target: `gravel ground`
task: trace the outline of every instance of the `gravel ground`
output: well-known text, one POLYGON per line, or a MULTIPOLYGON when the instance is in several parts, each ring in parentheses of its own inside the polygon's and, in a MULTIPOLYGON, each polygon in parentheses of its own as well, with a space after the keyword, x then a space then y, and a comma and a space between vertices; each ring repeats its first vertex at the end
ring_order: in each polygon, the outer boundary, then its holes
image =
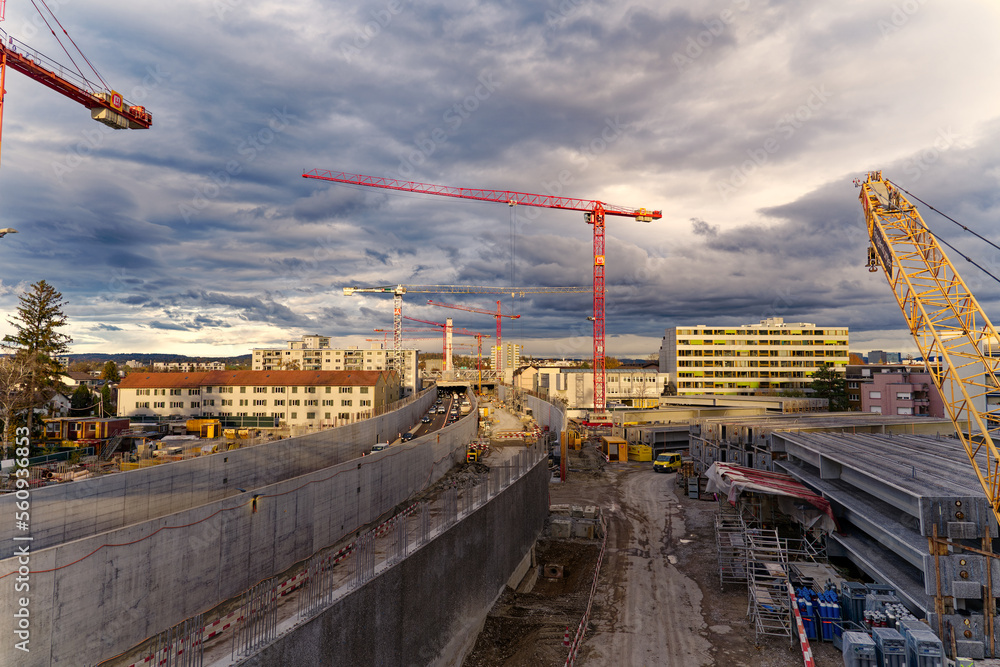
MULTIPOLYGON (((714 530, 717 503, 688 499, 675 484, 676 474, 654 474, 649 463, 605 464, 593 449, 569 453, 570 472, 567 481, 550 486, 551 504, 599 505, 609 521, 608 540, 588 626, 575 663, 585 667, 613 665, 723 665, 737 667, 800 667, 804 662, 796 640, 764 637, 758 642, 747 614, 746 586, 719 586, 714 530)), ((562 564, 565 576, 560 580, 539 579, 530 592, 507 590, 494 607, 472 652, 465 657, 464 667, 530 667, 565 664, 568 650, 562 643, 567 629, 574 634, 586 609, 601 542, 579 539, 555 540, 544 538, 537 544, 536 559, 539 564, 562 564)), ((829 644, 813 645, 816 666, 843 665, 842 655, 829 644)))

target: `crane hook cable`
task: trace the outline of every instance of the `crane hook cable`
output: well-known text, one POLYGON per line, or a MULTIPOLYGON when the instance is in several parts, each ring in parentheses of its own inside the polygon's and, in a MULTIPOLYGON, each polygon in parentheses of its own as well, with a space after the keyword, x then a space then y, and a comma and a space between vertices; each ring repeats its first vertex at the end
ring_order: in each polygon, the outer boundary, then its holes
MULTIPOLYGON (((905 189, 896 183, 886 180, 898 189, 922 204, 922 205, 944 217, 958 226, 1000 251, 1000 247, 991 241, 922 200, 905 189)), ((920 223, 924 230, 931 234, 941 243, 945 245, 963 258, 968 262, 983 272, 997 282, 1000 283, 1000 279, 984 267, 954 246, 942 238, 934 234, 925 223, 921 221, 920 223)))

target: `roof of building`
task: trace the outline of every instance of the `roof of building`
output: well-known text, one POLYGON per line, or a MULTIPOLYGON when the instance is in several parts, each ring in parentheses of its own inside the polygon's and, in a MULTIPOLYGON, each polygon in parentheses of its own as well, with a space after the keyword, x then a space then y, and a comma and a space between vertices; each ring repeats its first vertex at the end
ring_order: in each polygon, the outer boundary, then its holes
POLYGON ((181 372, 151 373, 133 372, 126 376, 118 386, 123 389, 140 388, 192 388, 204 386, 375 386, 381 376, 387 375, 388 371, 365 370, 337 371, 298 371, 294 370, 268 371, 223 371, 181 372))
POLYGON ((98 377, 93 376, 86 372, 74 371, 64 371, 63 375, 77 381, 103 381, 98 377))

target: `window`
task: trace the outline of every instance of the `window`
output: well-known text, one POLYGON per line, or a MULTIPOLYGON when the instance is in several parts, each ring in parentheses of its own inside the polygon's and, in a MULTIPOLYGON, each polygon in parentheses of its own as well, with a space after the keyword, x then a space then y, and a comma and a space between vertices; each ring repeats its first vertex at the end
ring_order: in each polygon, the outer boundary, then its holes
POLYGON ((233 404, 233 400, 231 399, 221 399, 221 405, 224 406, 232 406, 233 404))
POLYGON ((369 387, 363 386, 361 387, 360 388, 360 393, 365 394, 369 393, 369 387))
MULTIPOLYGON (((245 386, 241 386, 240 389, 240 393, 246 393, 246 388, 245 386)), ((247 415, 242 415, 245 416, 247 415)))
POLYGON ((154 402, 153 407, 156 408, 165 408, 165 402, 154 402))
POLYGON ((323 400, 322 403, 323 406, 332 406, 334 405, 334 401, 332 400, 323 400))
POLYGON ((138 408, 149 408, 149 402, 140 402, 136 404, 137 409, 138 408))
POLYGON ((343 394, 348 393, 346 394, 352 393, 353 388, 351 387, 339 387, 339 393, 343 394))
POLYGON ((190 389, 189 388, 188 393, 189 396, 194 395, 200 395, 200 389, 190 389))
POLYGON ((142 395, 150 395, 150 390, 148 389, 139 389, 135 392, 137 396, 142 395))
POLYGON ((311 400, 306 400, 305 403, 306 406, 316 406, 319 404, 318 400, 313 399, 311 400))
POLYGON ((207 400, 203 401, 203 405, 208 406, 214 406, 215 404, 215 400, 213 399, 205 399, 207 400))
POLYGON ((190 405, 191 408, 196 408, 200 407, 200 402, 196 401, 192 401, 190 405))
POLYGON ((183 402, 170 402, 170 408, 182 408, 183 406, 183 402))
POLYGON ((849 400, 852 401, 860 401, 860 396, 859 394, 855 394, 851 393, 853 394, 849 394, 849 400))
POLYGON ((290 419, 297 419, 297 412, 291 412, 290 415, 290 419))
POLYGON ((239 399, 239 406, 247 406, 248 404, 248 399, 239 399))
POLYGON ((847 388, 855 388, 855 389, 859 387, 859 383, 854 381, 847 383, 847 388))
POLYGON ((285 404, 285 400, 281 399, 274 399, 273 403, 275 407, 284 406, 285 404))
POLYGON ((872 399, 881 399, 881 392, 879 391, 871 391, 869 394, 869 398, 872 399))
POLYGON ((324 415, 324 419, 329 420, 331 417, 331 413, 327 412, 325 412, 324 415))
POLYGON ((304 387, 304 393, 316 393, 316 387, 304 387))
POLYGON ((212 393, 213 387, 209 386, 205 388, 205 392, 208 393, 212 393))
POLYGON ((170 389, 170 395, 175 396, 173 395, 178 395, 178 396, 182 394, 182 390, 180 389, 170 389))
POLYGON ((869 412, 877 414, 881 414, 882 412, 881 406, 871 406, 869 412))
POLYGON ((293 386, 292 388, 291 386, 291 393, 298 393, 298 388, 297 386, 293 386))
POLYGON ((272 387, 271 389, 272 393, 285 393, 285 388, 283 387, 272 387))
POLYGON ((298 399, 288 400, 288 405, 291 406, 299 406, 300 404, 300 400, 298 399))
POLYGON ((360 400, 358 404, 362 407, 370 407, 371 405, 371 400, 360 400))
POLYGON ((267 402, 266 400, 259 399, 255 399, 253 403, 254 406, 264 406, 268 403, 267 402))
POLYGON ((341 406, 344 407, 348 407, 352 405, 352 400, 348 399, 345 399, 341 400, 341 406))
POLYGON ((265 412, 255 412, 254 415, 256 417, 267 417, 267 413, 265 412))
POLYGON ((267 387, 257 386, 258 387, 254 387, 254 393, 267 393, 268 388, 267 387))
POLYGON ((912 400, 912 394, 909 392, 896 392, 896 400, 912 400))
POLYGON ((326 387, 325 388, 325 393, 331 393, 332 389, 332 388, 328 386, 326 387))
POLYGON ((912 408, 910 407, 898 407, 897 410, 897 415, 912 415, 912 408))
POLYGON ((336 418, 343 420, 349 420, 350 418, 350 413, 345 413, 341 412, 343 413, 338 413, 338 417, 336 418))
POLYGON ((315 418, 315 412, 307 412, 306 415, 306 419, 309 420, 314 420, 315 418))

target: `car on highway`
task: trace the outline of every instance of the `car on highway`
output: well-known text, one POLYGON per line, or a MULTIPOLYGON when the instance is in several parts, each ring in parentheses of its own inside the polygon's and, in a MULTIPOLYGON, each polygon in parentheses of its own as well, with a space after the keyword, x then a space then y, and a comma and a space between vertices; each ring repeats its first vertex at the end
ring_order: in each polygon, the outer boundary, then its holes
POLYGON ((372 448, 370 453, 374 454, 379 451, 382 451, 390 446, 388 442, 382 442, 374 445, 372 448))
POLYGON ((413 432, 406 432, 401 438, 402 441, 405 442, 409 441, 413 439, 414 439, 415 435, 413 432))
POLYGON ((421 420, 421 423, 425 424, 430 423, 431 423, 432 419, 428 416, 424 416, 421 420))
POLYGON ((442 406, 437 408, 437 413, 442 414, 446 412, 446 408, 445 408, 442 406))

